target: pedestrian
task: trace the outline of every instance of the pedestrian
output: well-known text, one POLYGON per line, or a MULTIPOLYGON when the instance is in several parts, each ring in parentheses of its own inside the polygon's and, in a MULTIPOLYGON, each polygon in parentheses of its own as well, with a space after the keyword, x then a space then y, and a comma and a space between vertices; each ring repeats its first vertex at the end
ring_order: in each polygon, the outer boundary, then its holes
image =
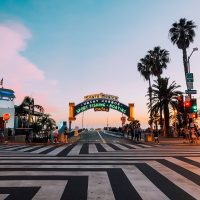
POLYGON ((54 132, 55 128, 52 128, 50 132, 50 138, 49 138, 51 143, 55 142, 54 141, 54 132))
POLYGON ((188 126, 185 126, 183 131, 185 135, 185 138, 186 142, 190 143, 190 132, 188 128, 186 127, 188 126))
POLYGON ((158 129, 154 127, 153 131, 154 141, 155 144, 159 144, 158 133, 158 129))
POLYGON ((64 134, 64 141, 67 145, 68 141, 68 129, 69 128, 65 127, 64 134))
POLYGON ((30 143, 29 138, 29 130, 25 130, 25 135, 26 133, 25 138, 25 143, 30 143))
POLYGON ((4 135, 3 130, 4 129, 0 130, 0 143, 4 143, 4 135))
POLYGON ((54 132, 54 143, 58 143, 58 127, 56 125, 56 128, 54 132))
POLYGON ((135 137, 136 141, 139 141, 139 131, 138 126, 135 130, 135 137))
POLYGON ((195 128, 192 128, 191 131, 191 143, 193 143, 197 144, 197 137, 196 133, 195 128))
POLYGON ((138 135, 140 142, 141 140, 142 130, 139 124, 138 127, 138 135))

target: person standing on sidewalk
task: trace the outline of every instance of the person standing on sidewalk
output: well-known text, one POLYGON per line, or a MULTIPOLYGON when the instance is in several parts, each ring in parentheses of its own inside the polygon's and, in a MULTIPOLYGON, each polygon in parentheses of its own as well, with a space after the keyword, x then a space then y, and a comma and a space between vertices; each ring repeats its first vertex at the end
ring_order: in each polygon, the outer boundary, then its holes
POLYGON ((155 144, 159 144, 158 133, 158 129, 154 127, 153 134, 154 138, 154 142, 155 144))
POLYGON ((68 141, 68 129, 69 128, 65 127, 64 134, 64 141, 67 145, 68 141))
POLYGON ((139 140, 141 141, 142 130, 139 124, 138 127, 139 128, 137 128, 139 140))

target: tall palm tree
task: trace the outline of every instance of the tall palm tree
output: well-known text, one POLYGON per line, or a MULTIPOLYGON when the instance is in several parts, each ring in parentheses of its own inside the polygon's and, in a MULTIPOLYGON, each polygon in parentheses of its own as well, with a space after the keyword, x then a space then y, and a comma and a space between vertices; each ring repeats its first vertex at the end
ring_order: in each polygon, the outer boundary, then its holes
MULTIPOLYGON (((148 53, 150 57, 151 69, 151 74, 157 77, 158 79, 161 78, 161 74, 163 73, 163 69, 166 69, 167 67, 167 62, 168 64, 170 60, 169 57, 169 52, 167 50, 163 49, 160 48, 162 47, 156 46, 153 50, 149 50, 148 53)), ((160 114, 160 126, 161 130, 163 130, 163 126, 162 113, 162 108, 161 106, 159 110, 160 114)), ((156 113, 155 113, 156 115, 158 114, 156 113)))
POLYGON ((169 78, 161 78, 157 80, 156 80, 152 86, 152 107, 151 112, 155 112, 161 108, 161 106, 164 112, 164 118, 165 134, 168 135, 169 133, 169 120, 170 114, 169 110, 170 108, 177 109, 178 107, 178 103, 177 101, 178 95, 182 94, 182 92, 177 90, 180 86, 181 85, 177 85, 174 81, 170 84, 169 83, 169 78))
POLYGON ((188 72, 188 63, 187 52, 186 50, 193 41, 193 39, 195 36, 195 32, 194 30, 196 27, 195 23, 192 21, 188 21, 184 18, 182 18, 177 22, 173 23, 172 26, 169 31, 169 35, 172 43, 177 45, 178 48, 182 50, 183 54, 183 60, 185 76, 188 72))
MULTIPOLYGON (((140 61, 137 65, 138 70, 140 73, 144 78, 149 83, 148 92, 150 103, 150 108, 152 104, 152 94, 151 79, 151 62, 150 55, 146 55, 144 58, 140 59, 140 61)), ((152 131, 152 114, 150 111, 150 118, 151 124, 150 122, 151 129, 152 131)))
POLYGON ((41 130, 45 128, 46 125, 46 130, 51 129, 55 126, 56 126, 56 123, 54 119, 50 118, 50 114, 45 114, 41 116, 37 119, 36 123, 40 128, 41 126, 41 130))
POLYGON ((34 110, 35 108, 39 110, 42 113, 44 113, 44 109, 43 107, 39 105, 35 105, 34 100, 34 99, 28 96, 25 96, 22 102, 19 106, 16 107, 16 113, 21 117, 25 115, 25 109, 29 110, 28 111, 28 113, 26 113, 28 116, 28 128, 30 124, 30 121, 32 117, 34 114, 34 110))
POLYGON ((170 60, 169 59, 169 52, 167 50, 163 49, 160 48, 162 47, 156 46, 153 50, 149 50, 148 53, 150 57, 151 69, 152 76, 153 75, 157 77, 157 78, 161 78, 161 74, 163 73, 163 69, 166 69, 167 67, 167 62, 168 64, 170 60))

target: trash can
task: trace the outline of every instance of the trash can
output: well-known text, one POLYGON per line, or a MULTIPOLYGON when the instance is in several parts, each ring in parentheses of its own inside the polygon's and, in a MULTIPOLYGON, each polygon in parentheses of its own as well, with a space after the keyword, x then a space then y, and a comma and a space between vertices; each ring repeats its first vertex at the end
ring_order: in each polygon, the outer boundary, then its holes
POLYGON ((152 142, 153 140, 153 135, 150 133, 145 133, 144 136, 144 141, 147 142, 152 142))

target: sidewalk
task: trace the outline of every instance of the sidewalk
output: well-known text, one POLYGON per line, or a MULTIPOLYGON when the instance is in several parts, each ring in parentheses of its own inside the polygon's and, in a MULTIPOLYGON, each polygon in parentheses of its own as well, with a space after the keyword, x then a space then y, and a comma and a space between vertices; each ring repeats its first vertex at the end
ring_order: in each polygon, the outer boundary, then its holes
MULTIPOLYGON (((181 145, 185 146, 189 145, 190 146, 200 146, 200 138, 198 141, 197 139, 197 144, 189 143, 189 141, 186 142, 182 137, 175 137, 171 138, 169 137, 159 136, 159 144, 162 145, 178 145, 182 146, 181 145)), ((153 137, 151 142, 145 142, 144 137, 144 135, 142 135, 142 137, 141 141, 137 141, 145 144, 155 145, 154 144, 154 139, 153 137)), ((124 139, 127 140, 132 141, 131 138, 131 136, 127 137, 127 135, 125 135, 124 139)), ((134 139, 133 141, 135 141, 134 139)))
MULTIPOLYGON (((169 137, 159 136, 159 140, 161 145, 179 145, 188 146, 186 145, 196 146, 194 145, 200 146, 200 140, 197 140, 197 144, 191 143, 190 144, 188 140, 187 143, 183 138, 179 137, 167 138, 169 137)), ((152 142, 143 142, 146 144, 154 144, 153 140, 152 142)))
MULTIPOLYGON (((43 142, 39 143, 34 142, 30 143, 25 143, 25 141, 8 141, 10 140, 3 142, 5 143, 0 143, 1 144, 16 145, 21 145, 19 144, 24 145, 24 144, 35 145, 51 145, 49 144, 55 145, 66 144, 64 143, 61 142, 57 143, 41 143, 43 142)), ((78 136, 73 136, 69 138, 68 137, 68 142, 67 144, 71 144, 75 143, 80 139, 80 135, 78 136)))

